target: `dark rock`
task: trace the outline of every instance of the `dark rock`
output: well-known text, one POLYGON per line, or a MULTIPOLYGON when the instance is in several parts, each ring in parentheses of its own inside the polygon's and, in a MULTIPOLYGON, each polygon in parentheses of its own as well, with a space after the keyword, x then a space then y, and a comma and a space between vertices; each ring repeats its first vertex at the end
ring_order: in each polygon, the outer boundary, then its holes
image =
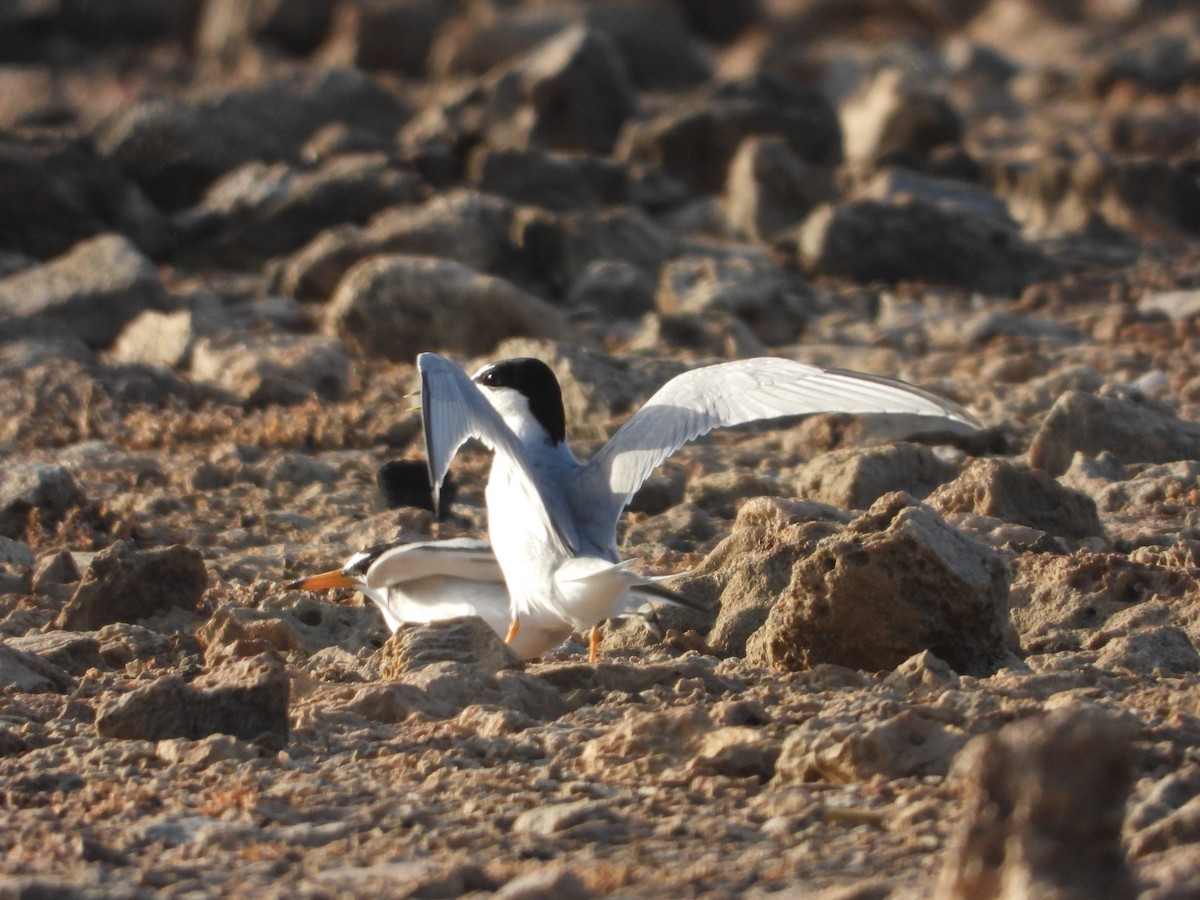
POLYGON ((1067 470, 1076 451, 1093 457, 1107 450, 1123 463, 1146 462, 1164 462, 1200 459, 1200 425, 1179 419, 1152 406, 1114 397, 1102 397, 1070 390, 1059 398, 1043 421, 1030 446, 1029 459, 1031 465, 1058 476, 1067 470))
POLYGON ((498 76, 485 111, 486 127, 491 145, 501 148, 544 147, 550 149, 606 153, 614 146, 620 127, 634 114, 636 101, 620 56, 610 39, 601 30, 579 26, 567 29, 545 42, 498 76))
POLYGON ((454 662, 489 675, 506 668, 513 668, 519 665, 519 659, 485 620, 477 616, 468 616, 420 625, 406 626, 395 632, 375 654, 374 661, 385 679, 400 680, 408 673, 436 663, 454 662))
POLYGON ((836 193, 830 168, 810 165, 794 152, 786 139, 777 135, 749 137, 741 143, 730 164, 722 198, 722 211, 727 225, 734 234, 755 242, 767 242, 784 230, 798 225, 817 205, 834 200, 836 193))
POLYGON ((551 210, 565 212, 587 207, 612 205, 627 202, 630 194, 629 176, 626 166, 613 160, 587 154, 550 153, 535 149, 497 150, 486 148, 475 153, 469 162, 468 177, 480 190, 505 197, 517 203, 535 205, 551 210))
POLYGON ((667 263, 661 270, 656 305, 659 311, 667 314, 686 313, 727 312, 740 318, 763 344, 775 345, 792 342, 803 328, 808 312, 808 288, 801 279, 765 257, 737 256, 722 258, 699 256, 684 256, 667 263))
POLYGON ((231 69, 257 43, 271 44, 296 55, 308 53, 317 47, 329 28, 334 0, 254 0, 248 3, 237 0, 205 0, 196 29, 196 48, 201 60, 231 69))
POLYGON ((504 338, 516 335, 557 336, 565 332, 559 312, 505 280, 480 273, 452 260, 414 256, 379 256, 358 264, 344 277, 327 309, 327 325, 360 354, 410 362, 417 354, 432 347, 472 354, 488 353, 504 338))
POLYGON ((452 6, 433 0, 357 0, 357 3, 337 3, 330 36, 321 52, 322 62, 372 71, 390 71, 413 77, 425 76, 430 51, 439 32, 454 13, 452 6))
POLYGON ((881 70, 855 97, 843 105, 841 118, 845 136, 845 150, 848 160, 873 166, 885 160, 919 162, 938 146, 959 142, 963 129, 962 121, 945 97, 926 85, 893 68, 881 70))
POLYGON ((1124 46, 1120 46, 1094 65, 1087 78, 1090 88, 1099 93, 1106 93, 1120 83, 1130 83, 1149 91, 1171 94, 1189 80, 1195 80, 1200 73, 1200 59, 1187 35, 1181 34, 1153 35, 1124 46))
POLYGON ((993 219, 941 208, 918 199, 899 204, 862 200, 836 206, 823 206, 810 215, 798 231, 801 258, 809 269, 824 274, 847 276, 859 281, 894 281, 911 280, 947 283, 987 293, 1016 294, 1032 282, 1051 276, 1055 267, 1040 249, 1024 240, 1016 230, 1004 227, 993 219))
POLYGON ((33 653, 18 649, 5 643, 0 643, 0 684, 8 690, 24 693, 61 693, 70 689, 75 682, 63 669, 33 653))
POLYGON ((928 499, 929 505, 944 515, 966 512, 989 516, 1024 525, 1066 538, 1079 539, 1103 534, 1095 503, 1089 496, 1061 485, 1045 472, 1037 469, 1023 470, 1006 461, 995 459, 973 459, 956 480, 937 489, 928 499))
POLYGON ((781 669, 806 669, 822 661, 865 670, 892 669, 919 651, 929 649, 959 672, 977 675, 992 672, 1006 657, 1008 573, 1000 555, 956 531, 930 509, 901 494, 887 494, 841 532, 827 538, 793 567, 790 583, 763 626, 747 643, 748 660, 781 669))
POLYGON ((61 519, 70 508, 79 506, 86 501, 68 468, 49 464, 12 462, 0 465, 0 535, 18 539, 23 536, 32 513, 43 523, 49 524, 61 519))
POLYGON ((919 499, 958 474, 959 466, 942 458, 929 447, 916 444, 900 443, 860 449, 852 448, 824 453, 805 465, 798 475, 796 484, 799 495, 844 509, 865 509, 886 493, 904 491, 919 499))
POLYGON ((759 74, 746 79, 718 84, 703 97, 627 125, 616 152, 618 157, 655 166, 694 189, 711 195, 720 191, 726 180, 729 164, 744 139, 753 135, 780 135, 801 160, 816 167, 835 167, 842 159, 842 135, 836 112, 822 94, 775 75, 759 74))
POLYGON ((1045 156, 1032 163, 1008 164, 997 168, 988 175, 996 193, 1007 201, 1011 210, 1024 227, 1050 233, 1068 233, 1094 227, 1098 222, 1150 236, 1178 230, 1186 234, 1200 233, 1200 186, 1185 166, 1152 157, 1125 159, 1090 153, 1077 157, 1045 156))
POLYGON ((720 43, 732 42, 741 32, 759 20, 762 13, 760 0, 746 0, 736 3, 730 3, 725 0, 675 0, 692 28, 699 34, 709 40, 720 43))
POLYGON ((952 211, 990 218, 1010 229, 1016 228, 1017 224, 1009 212, 1007 204, 985 187, 960 180, 937 177, 900 166, 889 166, 876 174, 858 193, 858 197, 897 204, 915 198, 952 211))
POLYGON ((0 138, 0 247, 44 260, 63 253, 82 240, 111 230, 124 233, 146 253, 159 254, 171 244, 170 226, 136 186, 112 163, 100 158, 89 142, 42 136, 31 138, 9 134, 0 138))
POLYGON ((210 183, 220 175, 252 160, 295 162, 305 141, 319 129, 335 121, 383 134, 392 134, 409 117, 403 102, 367 76, 350 70, 323 70, 319 74, 287 76, 248 88, 191 99, 148 99, 123 109, 96 134, 100 149, 134 179, 158 205, 168 209, 177 209, 196 203, 210 183))
POLYGON ((111 623, 135 621, 172 608, 195 609, 207 585, 207 573, 201 556, 196 550, 180 545, 157 549, 137 550, 131 541, 119 541, 95 556, 74 595, 57 619, 58 628, 77 631, 94 630, 111 623))
POLYGON ((213 384, 247 407, 301 403, 313 397, 336 401, 345 395, 349 377, 349 356, 345 344, 332 336, 273 333, 261 335, 228 333, 196 341, 192 351, 190 374, 193 379, 213 384))
MULTIPOLYGON (((427 464, 422 461, 394 460, 383 464, 376 472, 376 483, 389 508, 408 507, 433 510, 430 480, 427 464)), ((447 477, 441 486, 440 497, 443 511, 448 509, 457 494, 457 484, 452 477, 447 477)))
POLYGON ((167 676, 107 703, 98 712, 96 725, 99 736, 131 740, 161 740, 180 737, 197 740, 217 732, 278 747, 286 743, 288 736, 289 677, 281 660, 275 654, 262 654, 253 658, 232 663, 213 670, 190 684, 175 676, 167 676))
POLYGON ((637 318, 654 308, 655 283, 645 269, 631 263, 615 260, 595 260, 586 267, 570 286, 566 298, 569 305, 575 308, 590 308, 604 318, 637 318))
POLYGON ((29 570, 34 566, 35 558, 32 550, 23 542, 0 535, 0 564, 17 567, 24 570, 29 570))
POLYGON ((423 205, 397 208, 380 214, 366 227, 341 226, 324 232, 290 258, 279 271, 275 287, 284 294, 303 300, 327 301, 345 274, 358 262, 372 255, 395 254, 436 257, 459 262, 481 273, 516 278, 528 270, 523 251, 514 244, 519 211, 509 200, 475 191, 455 190, 439 194, 423 205))
POLYGON ((610 209, 585 210, 567 215, 562 221, 564 246, 561 264, 565 283, 576 281, 593 262, 617 260, 635 265, 650 273, 656 273, 665 261, 678 254, 683 249, 679 237, 639 210, 629 207, 615 207, 610 209))
POLYGON ((294 251, 323 230, 339 224, 361 224, 381 210, 391 206, 412 203, 418 199, 418 178, 391 166, 385 157, 376 153, 336 157, 308 172, 281 163, 249 162, 220 179, 209 188, 201 204, 176 217, 186 255, 218 260, 225 265, 245 265, 294 251))
POLYGON ((586 11, 585 22, 610 38, 621 58, 630 82, 640 91, 682 91, 706 81, 712 74, 711 67, 690 33, 683 17, 673 4, 664 4, 655 0, 627 0, 619 4, 594 4, 586 11))
POLYGON ((148 307, 161 306, 165 301, 165 290, 154 266, 124 236, 104 235, 80 243, 65 255, 45 264, 27 269, 0 281, 0 316, 41 316, 63 321, 90 347, 104 347, 115 339, 123 326, 148 307))
POLYGON ((1096 708, 1069 707, 1006 727, 969 745, 954 766, 966 809, 950 846, 939 881, 937 896, 947 898, 1000 898, 1020 894, 1078 900, 1095 897, 1132 898, 1136 894, 1120 839, 1124 808, 1131 784, 1135 727, 1096 708))

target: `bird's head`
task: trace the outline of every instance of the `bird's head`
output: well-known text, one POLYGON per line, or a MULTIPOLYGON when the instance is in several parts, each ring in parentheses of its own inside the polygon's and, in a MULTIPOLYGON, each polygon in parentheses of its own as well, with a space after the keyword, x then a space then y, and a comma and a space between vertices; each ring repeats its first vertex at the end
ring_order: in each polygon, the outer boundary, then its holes
POLYGON ((480 370, 472 377, 489 401, 517 436, 527 444, 539 439, 556 446, 565 440, 565 416, 560 386, 553 372, 547 364, 535 358, 513 358, 490 364, 480 370))

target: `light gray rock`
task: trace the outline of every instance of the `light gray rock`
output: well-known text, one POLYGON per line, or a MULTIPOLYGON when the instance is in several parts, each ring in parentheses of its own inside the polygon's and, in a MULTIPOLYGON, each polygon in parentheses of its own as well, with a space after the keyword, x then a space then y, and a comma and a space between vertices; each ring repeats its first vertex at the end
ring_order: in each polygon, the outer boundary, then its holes
POLYGON ((1107 450, 1123 463, 1144 462, 1165 462, 1200 459, 1200 425, 1178 419, 1151 406, 1113 397, 1102 397, 1071 390, 1059 398, 1043 421, 1030 446, 1029 457, 1031 465, 1057 476, 1067 470, 1076 451, 1092 457, 1107 450))
POLYGON ((0 643, 0 684, 9 690, 25 693, 60 693, 70 689, 74 680, 61 668, 33 653, 18 649, 6 643, 0 643))
POLYGON ((214 385, 248 407, 299 403, 314 397, 326 400, 337 400, 344 396, 349 378, 349 355, 345 344, 336 337, 324 335, 300 335, 275 332, 261 335, 230 333, 200 338, 192 348, 190 375, 192 379, 214 385))
POLYGON ((30 515, 35 514, 41 522, 48 524, 63 518, 68 509, 85 503, 85 497, 68 468, 45 463, 12 462, 0 464, 0 534, 16 539, 23 535, 30 515))
POLYGON ((326 324, 359 354, 409 362, 421 351, 435 349, 471 354, 489 353, 502 339, 518 335, 558 337, 566 333, 561 316, 554 308, 503 279, 480 273, 460 263, 439 258, 395 255, 372 258, 354 267, 340 283, 328 308, 326 324))
POLYGON ((0 281, 0 318, 11 316, 41 316, 64 321, 89 347, 106 347, 116 338, 123 326, 144 310, 165 303, 165 290, 154 265, 124 236, 108 234, 83 241, 66 254, 47 263, 23 270, 0 281))
POLYGON ((1109 671, 1126 671, 1142 675, 1153 675, 1178 676, 1200 671, 1200 656, 1184 631, 1174 626, 1163 626, 1156 628, 1142 629, 1130 634, 1115 637, 1102 648, 1094 664, 1099 668, 1109 671))

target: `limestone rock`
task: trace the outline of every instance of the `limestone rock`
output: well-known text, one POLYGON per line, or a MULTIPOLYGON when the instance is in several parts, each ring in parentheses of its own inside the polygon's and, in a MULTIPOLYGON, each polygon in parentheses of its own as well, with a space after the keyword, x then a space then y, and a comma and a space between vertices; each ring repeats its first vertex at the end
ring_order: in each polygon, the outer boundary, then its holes
POLYGON ((801 469, 797 478, 797 489, 800 495, 844 509, 865 509, 883 495, 895 491, 904 491, 920 499, 938 486, 955 477, 959 468, 924 445, 901 443, 862 449, 853 448, 832 451, 820 455, 801 469))
POLYGON ((289 729, 287 716, 290 688, 289 677, 281 661, 273 654, 264 654, 215 669, 190 684, 175 676, 167 676, 109 702, 99 709, 96 725, 100 736, 155 741, 179 737, 197 740, 215 733, 281 746, 287 740, 289 729))
POLYGON ((349 377, 349 355, 343 342, 332 336, 320 335, 302 335, 276 332, 262 335, 227 333, 200 338, 193 346, 190 373, 193 379, 213 384, 247 407, 296 404, 314 397, 325 400, 339 400, 345 393, 349 377))
POLYGON ((1136 895, 1120 841, 1123 814, 1131 780, 1135 727, 1096 708, 1069 707, 1011 725, 970 744, 954 767, 966 808, 939 879, 936 896, 945 900, 1041 896, 1072 900, 1096 897, 1131 898, 1136 895))
POLYGON ((598 29, 578 25, 561 31, 500 74, 494 86, 484 117, 492 146, 522 148, 534 145, 551 149, 607 153, 615 142, 621 126, 635 111, 636 99, 620 57, 610 38, 598 29))
POLYGON ((382 676, 387 679, 401 679, 405 674, 435 663, 448 661, 460 663, 487 674, 519 665, 519 658, 501 639, 485 620, 475 615, 414 626, 404 627, 392 635, 376 655, 375 659, 382 676))
POLYGON ((942 95, 893 68, 886 68, 842 107, 846 157, 853 161, 871 164, 887 159, 910 159, 918 161, 939 145, 957 143, 963 130, 962 120, 942 95))
POLYGON ((726 181, 729 164, 745 137, 774 134, 782 136, 799 158, 814 166, 835 166, 842 158, 841 130, 835 110, 820 93, 785 79, 761 72, 746 78, 718 83, 701 97, 632 123, 624 131, 616 154, 621 158, 653 165, 697 191, 717 194, 726 181))
POLYGON ((1092 457, 1107 450, 1124 463, 1143 462, 1164 462, 1200 459, 1200 425, 1182 420, 1149 406, 1114 397, 1101 397, 1071 390, 1059 398, 1043 421, 1031 444, 1029 454, 1030 464, 1054 475, 1066 472, 1076 451, 1092 457))
POLYGON ((1063 486, 1041 470, 1023 470, 1003 460, 991 459, 973 459, 957 479, 938 488, 928 499, 929 505, 945 516, 959 511, 994 517, 1071 539, 1079 539, 1103 534, 1094 500, 1086 495, 1063 486))
POLYGON ((23 270, 0 281, 0 316, 43 316, 63 321, 89 346, 95 348, 107 346, 117 337, 122 327, 145 309, 161 305, 165 299, 165 290, 154 266, 125 236, 106 234, 81 242, 64 255, 44 264, 23 270))
POLYGON ((51 464, 10 462, 0 465, 0 535, 16 539, 23 535, 31 514, 47 524, 60 520, 69 508, 85 503, 85 498, 68 468, 51 464))
POLYGON ((824 274, 845 276, 860 281, 895 281, 910 280, 952 284, 986 293, 1015 294, 1031 283, 1049 276, 1055 267, 1040 249, 992 218, 942 208, 914 198, 904 203, 884 203, 872 200, 860 200, 835 206, 826 205, 816 209, 799 228, 798 239, 801 257, 809 270, 824 274), (873 247, 872 253, 862 253, 862 247, 873 247))
POLYGON ((6 643, 0 643, 0 684, 11 690, 24 693, 64 692, 72 686, 73 680, 63 669, 33 653, 18 649, 6 643))
POLYGON ((774 135, 749 137, 741 143, 730 164, 722 198, 722 212, 732 232, 751 241, 766 242, 786 229, 798 225, 817 205, 834 199, 835 191, 830 170, 824 167, 811 166, 795 153, 784 138, 774 135))
POLYGON ((837 783, 865 782, 873 777, 904 778, 946 774, 956 753, 967 743, 967 736, 961 729, 940 721, 935 711, 926 707, 913 707, 876 720, 861 722, 831 722, 819 716, 807 720, 791 732, 783 745, 776 767, 777 781, 804 783, 819 779, 837 783))
POLYGON ((72 598, 57 619, 57 626, 69 630, 95 630, 110 623, 135 621, 172 608, 194 609, 207 585, 208 577, 202 558, 196 550, 180 545, 157 549, 137 550, 131 541, 119 541, 95 556, 72 598))
POLYGON ((502 279, 479 273, 459 263, 434 257, 382 256, 359 263, 343 278, 327 310, 327 325, 359 353, 409 362, 420 352, 433 348, 471 354, 490 353, 503 338, 519 335, 554 337, 564 332, 559 313, 547 304, 502 279))
POLYGON ((723 259, 701 256, 683 256, 667 263, 661 270, 656 305, 660 312, 667 314, 721 311, 733 314, 743 321, 763 344, 780 344, 794 340, 803 328, 807 311, 807 286, 799 278, 768 259, 746 256, 723 259))
POLYGON ((747 658, 756 663, 786 669, 806 669, 822 661, 867 670, 892 669, 913 654, 928 648, 962 674, 993 672, 1006 656, 1004 640, 1007 617, 1008 574, 1001 556, 959 533, 930 509, 901 494, 885 495, 843 531, 821 541, 812 553, 794 565, 790 583, 763 626, 747 644, 747 658))

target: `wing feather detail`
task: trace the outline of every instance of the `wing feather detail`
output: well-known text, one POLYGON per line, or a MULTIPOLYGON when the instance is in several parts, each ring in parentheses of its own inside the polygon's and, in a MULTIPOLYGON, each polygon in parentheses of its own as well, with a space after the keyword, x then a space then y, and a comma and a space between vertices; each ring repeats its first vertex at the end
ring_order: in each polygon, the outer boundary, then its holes
POLYGON ((668 382, 639 409, 589 462, 581 475, 576 504, 586 499, 594 511, 590 527, 610 530, 635 492, 655 468, 682 445, 714 429, 781 417, 828 412, 861 413, 902 413, 934 417, 979 429, 978 421, 961 406, 922 389, 891 379, 836 369, 828 369, 779 358, 758 358, 721 364, 685 372, 668 382))
POLYGON ((576 544, 570 518, 563 513, 563 499, 547 488, 531 463, 524 446, 466 373, 452 362, 436 354, 427 352, 418 355, 417 364, 421 377, 422 413, 428 467, 435 510, 439 509, 441 485, 458 450, 471 438, 479 440, 494 453, 502 453, 514 462, 522 476, 529 503, 538 516, 550 542, 556 543, 564 553, 574 553, 576 544))

